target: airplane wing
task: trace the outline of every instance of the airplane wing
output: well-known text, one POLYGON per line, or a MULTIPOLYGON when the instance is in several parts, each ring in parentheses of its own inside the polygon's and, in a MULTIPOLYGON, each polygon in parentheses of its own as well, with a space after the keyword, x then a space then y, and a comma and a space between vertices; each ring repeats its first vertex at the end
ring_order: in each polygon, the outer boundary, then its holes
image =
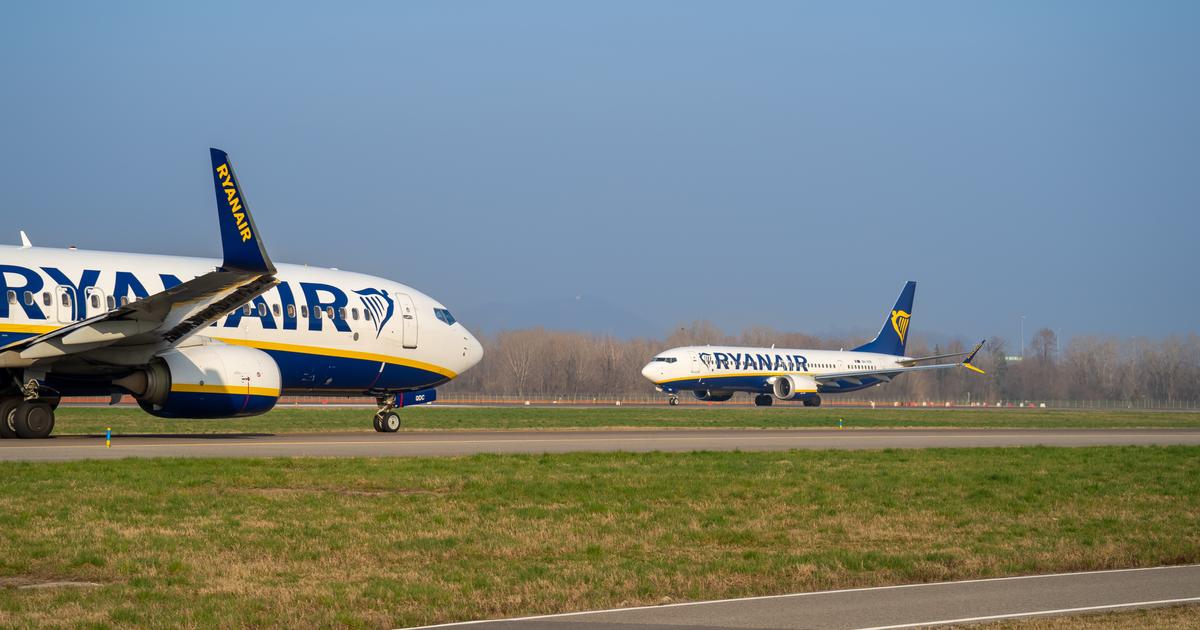
POLYGON ((141 365, 165 348, 178 344, 202 328, 276 285, 275 269, 266 252, 226 153, 218 149, 210 149, 224 258, 221 266, 174 287, 91 318, 70 324, 47 333, 15 342, 0 349, 0 367, 26 367, 71 356, 102 364, 123 365, 141 365))
POLYGON ((910 359, 898 362, 902 365, 907 366, 912 366, 922 362, 951 358, 961 357, 970 355, 971 351, 965 352, 935 355, 910 359))
MULTIPOLYGON (((885 381, 889 381, 897 375, 910 372, 944 369, 963 367, 981 374, 986 374, 983 370, 975 366, 972 362, 986 340, 978 343, 970 352, 953 354, 944 356, 967 356, 962 362, 919 366, 909 365, 903 367, 883 368, 875 370, 861 370, 814 375, 813 377, 819 384, 836 386, 840 382, 845 382, 851 385, 862 385, 862 379, 867 377, 885 381)), ((919 360, 927 360, 940 357, 927 357, 919 360)))

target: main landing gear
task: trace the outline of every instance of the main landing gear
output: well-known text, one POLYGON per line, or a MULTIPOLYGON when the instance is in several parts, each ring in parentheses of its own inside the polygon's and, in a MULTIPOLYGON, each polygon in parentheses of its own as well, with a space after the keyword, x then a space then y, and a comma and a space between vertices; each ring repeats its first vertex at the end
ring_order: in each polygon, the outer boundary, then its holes
POLYGON ((770 406, 773 404, 773 399, 771 395, 767 394, 759 394, 754 397, 754 405, 759 407, 770 406))
POLYGON ((821 398, 815 395, 803 399, 803 405, 807 407, 819 407, 821 404, 821 398))
POLYGON ((59 399, 34 398, 27 400, 20 396, 7 396, 0 399, 0 438, 18 438, 29 439, 46 438, 51 434, 55 423, 55 411, 59 399))
POLYGON ((388 396, 386 397, 377 397, 376 400, 379 408, 374 417, 373 424, 375 431, 383 433, 393 433, 398 431, 401 425, 401 421, 399 413, 395 411, 395 396, 388 396))

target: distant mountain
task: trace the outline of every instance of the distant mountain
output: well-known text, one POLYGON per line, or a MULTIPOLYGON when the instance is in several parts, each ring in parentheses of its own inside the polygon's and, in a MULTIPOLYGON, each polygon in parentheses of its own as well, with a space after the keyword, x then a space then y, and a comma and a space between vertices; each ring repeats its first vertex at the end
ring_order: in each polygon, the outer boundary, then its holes
POLYGON ((540 327, 553 330, 578 331, 610 335, 620 338, 649 337, 662 337, 668 327, 662 324, 657 324, 637 314, 633 310, 620 307, 602 298, 584 295, 578 295, 528 302, 496 302, 460 309, 457 317, 471 329, 491 334, 499 331, 540 327))

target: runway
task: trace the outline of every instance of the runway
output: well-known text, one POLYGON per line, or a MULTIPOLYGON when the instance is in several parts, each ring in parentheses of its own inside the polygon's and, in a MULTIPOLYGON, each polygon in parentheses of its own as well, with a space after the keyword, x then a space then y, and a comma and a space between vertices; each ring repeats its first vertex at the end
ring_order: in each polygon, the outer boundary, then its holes
POLYGON ((885 630, 970 623, 1009 618, 1088 613, 1179 604, 1200 604, 1200 565, 1003 578, 845 590, 658 606, 494 621, 447 624, 426 628, 470 628, 474 630, 507 630, 518 628, 533 630, 699 630, 768 629, 776 630, 829 629, 885 630))
POLYGON ((857 429, 853 430, 665 429, 644 430, 466 431, 416 431, 387 434, 361 432, 289 434, 211 434, 114 436, 111 449, 105 447, 103 436, 71 436, 37 440, 0 440, 0 461, 54 461, 140 457, 395 457, 467 455, 481 453, 647 452, 652 451, 740 450, 759 451, 802 449, 835 449, 848 450, 893 448, 1054 446, 1069 447, 1112 445, 1200 445, 1200 429, 857 429))

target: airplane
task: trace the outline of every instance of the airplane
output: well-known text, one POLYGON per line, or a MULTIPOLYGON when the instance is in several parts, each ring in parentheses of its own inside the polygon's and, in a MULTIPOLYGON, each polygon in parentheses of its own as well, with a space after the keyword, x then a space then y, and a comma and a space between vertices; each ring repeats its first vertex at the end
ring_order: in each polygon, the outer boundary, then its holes
POLYGON ((913 358, 904 355, 915 292, 916 282, 908 281, 875 339, 850 351, 714 346, 694 346, 673 348, 656 355, 642 370, 642 374, 654 384, 657 390, 667 393, 669 405, 677 405, 679 392, 690 391, 697 400, 720 402, 729 401, 737 391, 751 393, 756 406, 771 406, 775 400, 799 400, 806 406, 819 407, 822 394, 853 392, 889 382, 898 375, 910 372, 961 367, 983 374, 972 362, 985 341, 980 342, 969 352, 913 358), (967 357, 958 363, 918 365, 926 362, 960 357, 967 357))
POLYGON ((285 394, 370 395, 379 404, 372 423, 378 432, 396 432, 400 426, 399 407, 436 401, 436 389, 481 361, 482 345, 440 302, 413 288, 384 278, 338 270, 271 262, 227 153, 210 148, 223 259, 216 259, 34 247, 23 231, 20 246, 0 246, 0 437, 46 438, 53 430, 58 402, 70 396, 110 396, 113 403, 130 394, 145 412, 163 418, 233 418, 266 413, 285 394))

